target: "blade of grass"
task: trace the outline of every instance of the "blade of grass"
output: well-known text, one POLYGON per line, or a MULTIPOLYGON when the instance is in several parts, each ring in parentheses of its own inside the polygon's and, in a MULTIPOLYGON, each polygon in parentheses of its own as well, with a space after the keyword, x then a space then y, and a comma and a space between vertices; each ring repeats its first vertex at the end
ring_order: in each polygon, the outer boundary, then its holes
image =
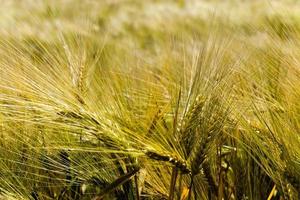
POLYGON ((99 200, 103 199, 103 197, 114 190, 119 186, 130 180, 139 170, 140 169, 134 169, 134 170, 120 177, 114 181, 104 189, 97 196, 92 199, 95 200, 99 200))

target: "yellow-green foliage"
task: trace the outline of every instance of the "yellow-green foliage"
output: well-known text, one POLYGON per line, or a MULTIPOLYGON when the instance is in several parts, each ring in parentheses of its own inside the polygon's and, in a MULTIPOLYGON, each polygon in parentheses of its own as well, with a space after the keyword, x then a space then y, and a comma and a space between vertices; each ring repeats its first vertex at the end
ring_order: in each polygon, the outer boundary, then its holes
POLYGON ((250 1, 234 0, 155 0, 105 0, 101 1, 91 0, 14 0, 2 2, 0 8, 0 193, 2 199, 176 199, 184 200, 197 199, 237 200, 280 199, 300 199, 300 188, 300 25, 299 2, 290 0, 267 1, 257 0, 250 1))

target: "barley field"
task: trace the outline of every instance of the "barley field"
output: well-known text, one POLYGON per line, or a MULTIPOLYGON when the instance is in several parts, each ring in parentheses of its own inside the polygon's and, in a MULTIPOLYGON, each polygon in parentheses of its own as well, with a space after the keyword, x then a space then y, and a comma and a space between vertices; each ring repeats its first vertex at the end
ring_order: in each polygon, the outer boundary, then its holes
POLYGON ((294 0, 0 0, 0 199, 17 200, 235 200, 300 200, 300 1, 294 0))

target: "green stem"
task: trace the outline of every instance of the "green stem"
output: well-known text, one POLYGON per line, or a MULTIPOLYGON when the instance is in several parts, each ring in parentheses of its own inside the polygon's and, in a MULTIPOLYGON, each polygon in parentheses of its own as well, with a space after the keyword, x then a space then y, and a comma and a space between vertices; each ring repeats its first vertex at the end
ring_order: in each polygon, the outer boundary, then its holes
POLYGON ((139 192, 138 179, 137 173, 134 178, 135 182, 135 186, 136 190, 135 188, 136 194, 136 200, 140 200, 139 192))
POLYGON ((174 198, 175 189, 177 176, 178 176, 178 169, 174 166, 172 170, 172 174, 170 187, 169 196, 169 200, 173 200, 174 198))
POLYGON ((182 188, 182 174, 180 171, 179 178, 179 187, 177 193, 177 199, 180 200, 181 196, 182 188))
POLYGON ((188 198, 186 199, 191 200, 191 194, 192 196, 191 192, 192 194, 193 181, 194 175, 191 175, 191 181, 189 187, 189 189, 188 198))

